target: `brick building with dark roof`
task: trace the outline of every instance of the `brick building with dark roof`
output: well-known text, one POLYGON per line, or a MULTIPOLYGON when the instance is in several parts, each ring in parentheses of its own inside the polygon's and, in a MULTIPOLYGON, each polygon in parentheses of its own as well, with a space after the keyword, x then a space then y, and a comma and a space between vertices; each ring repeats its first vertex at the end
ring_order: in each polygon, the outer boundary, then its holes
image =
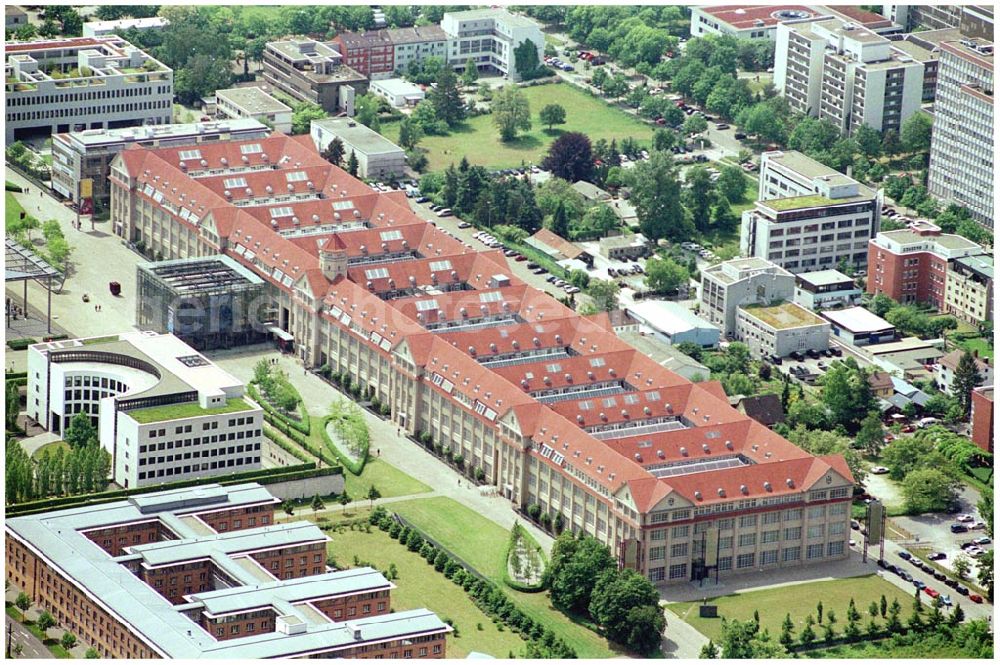
POLYGON ((390 420, 412 435, 425 435, 464 459, 468 474, 480 474, 519 508, 537 504, 553 518, 560 514, 567 528, 593 535, 611 547, 625 566, 637 569, 658 584, 846 558, 853 476, 841 456, 813 457, 731 406, 719 382, 692 383, 636 350, 616 335, 610 317, 583 317, 513 275, 500 252, 476 252, 416 217, 400 193, 377 193, 321 158, 307 140, 278 135, 265 139, 224 143, 192 150, 134 148, 121 153, 112 167, 112 221, 118 235, 172 258, 224 253, 257 273, 267 284, 273 326, 294 339, 294 351, 306 366, 346 375, 390 409, 390 420))

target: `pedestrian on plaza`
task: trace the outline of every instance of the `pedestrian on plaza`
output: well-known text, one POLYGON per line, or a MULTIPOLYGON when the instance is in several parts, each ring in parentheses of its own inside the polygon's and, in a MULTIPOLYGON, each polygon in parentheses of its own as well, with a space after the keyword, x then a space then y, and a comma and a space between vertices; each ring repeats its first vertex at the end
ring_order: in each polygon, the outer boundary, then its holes
POLYGON ((380 449, 377 449, 377 457, 380 457, 380 449))

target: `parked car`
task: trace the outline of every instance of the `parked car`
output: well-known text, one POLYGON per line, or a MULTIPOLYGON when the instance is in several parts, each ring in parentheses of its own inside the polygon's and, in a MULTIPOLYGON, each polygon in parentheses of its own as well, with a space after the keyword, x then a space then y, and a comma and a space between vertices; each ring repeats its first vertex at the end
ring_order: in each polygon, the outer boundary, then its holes
POLYGON ((976 594, 970 594, 968 597, 970 601, 979 604, 983 603, 983 599, 980 595, 976 594))
POLYGON ((909 424, 904 426, 901 430, 904 433, 913 433, 916 431, 916 427, 911 424, 909 424))
POLYGON ((772 364, 777 365, 782 365, 783 361, 782 357, 777 355, 771 355, 770 358, 772 364))
POLYGON ((991 538, 983 536, 971 541, 976 545, 987 545, 992 543, 991 538))
POLYGON ((918 589, 922 589, 926 588, 926 584, 922 581, 917 579, 913 579, 911 583, 918 589))
POLYGON ((876 475, 880 475, 889 473, 889 469, 883 466, 876 466, 871 469, 871 473, 876 475))
POLYGON ((941 602, 944 605, 950 607, 954 604, 949 594, 944 594, 940 596, 941 602))
POLYGON ((946 580, 947 576, 943 573, 939 571, 935 571, 932 575, 935 579, 942 582, 946 580))
POLYGON ((746 139, 746 134, 742 132, 736 132, 733 137, 737 140, 742 140, 746 139))
POLYGON ((840 357, 844 354, 843 353, 841 349, 837 347, 833 347, 832 351, 835 357, 840 357))
POLYGON ((471 227, 472 225, 467 222, 463 221, 458 223, 457 227, 460 229, 466 229, 471 227))
POLYGON ((936 598, 940 596, 940 592, 930 587, 924 587, 923 591, 927 595, 932 598, 936 598))
POLYGON ((955 519, 959 522, 974 522, 974 516, 969 514, 959 514, 955 519))
POLYGON ((909 552, 902 550, 897 553, 899 557, 905 560, 910 560, 911 556, 909 552))
POLYGON ((855 530, 859 530, 860 528, 860 523, 856 520, 852 519, 851 522, 851 529, 855 530))
POLYGON ((718 130, 724 130, 729 129, 729 125, 725 123, 717 123, 715 127, 717 131, 718 130))
POLYGON ((440 209, 437 213, 438 217, 445 217, 452 216, 453 214, 452 210, 448 208, 440 209))
POLYGON ((900 571, 898 576, 908 582, 912 582, 913 581, 913 577, 908 572, 904 571, 900 571))
POLYGON ((804 360, 804 355, 796 350, 789 354, 792 359, 800 362, 804 360))
POLYGON ((968 588, 963 586, 959 584, 955 589, 958 594, 965 596, 969 596, 970 592, 968 588))
POLYGON ((809 349, 806 353, 810 358, 815 359, 819 359, 820 355, 818 351, 814 349, 809 349))
POLYGON ((516 256, 515 254, 514 260, 517 262, 523 262, 527 260, 527 259, 528 258, 521 254, 517 254, 516 256))
POLYGON ((935 552, 928 555, 928 559, 933 561, 942 560, 948 556, 943 552, 935 552))
POLYGON ((952 524, 950 528, 952 533, 966 533, 970 529, 963 524, 955 523, 957 524, 952 524))
POLYGON ((957 580, 952 579, 948 579, 943 583, 950 588, 957 588, 958 584, 957 580))

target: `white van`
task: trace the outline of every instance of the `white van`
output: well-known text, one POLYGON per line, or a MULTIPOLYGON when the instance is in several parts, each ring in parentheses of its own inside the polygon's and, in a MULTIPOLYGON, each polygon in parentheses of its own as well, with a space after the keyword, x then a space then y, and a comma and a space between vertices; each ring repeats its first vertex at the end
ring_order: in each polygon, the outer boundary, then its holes
POLYGON ((927 417, 921 418, 918 422, 918 427, 925 428, 933 425, 937 423, 938 419, 934 417, 927 417))

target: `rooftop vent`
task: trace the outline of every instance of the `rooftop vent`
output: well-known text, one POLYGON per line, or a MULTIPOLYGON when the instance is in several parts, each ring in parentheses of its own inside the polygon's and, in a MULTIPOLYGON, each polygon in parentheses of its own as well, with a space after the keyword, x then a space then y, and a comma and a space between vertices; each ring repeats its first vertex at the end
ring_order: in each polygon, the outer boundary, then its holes
POLYGON ((772 486, 770 482, 764 482, 763 486, 765 490, 765 491, 770 492, 772 491, 772 486))
POLYGON ((795 486, 793 479, 787 477, 786 481, 786 485, 790 488, 794 488, 795 486))
POLYGON ((702 493, 699 491, 695 491, 694 495, 697 501, 698 500, 702 500, 702 493))
POLYGON ((740 486, 740 492, 746 496, 749 492, 748 488, 745 484, 740 486))
POLYGON ((725 497, 726 493, 724 489, 722 488, 718 488, 717 493, 719 497, 725 497))

